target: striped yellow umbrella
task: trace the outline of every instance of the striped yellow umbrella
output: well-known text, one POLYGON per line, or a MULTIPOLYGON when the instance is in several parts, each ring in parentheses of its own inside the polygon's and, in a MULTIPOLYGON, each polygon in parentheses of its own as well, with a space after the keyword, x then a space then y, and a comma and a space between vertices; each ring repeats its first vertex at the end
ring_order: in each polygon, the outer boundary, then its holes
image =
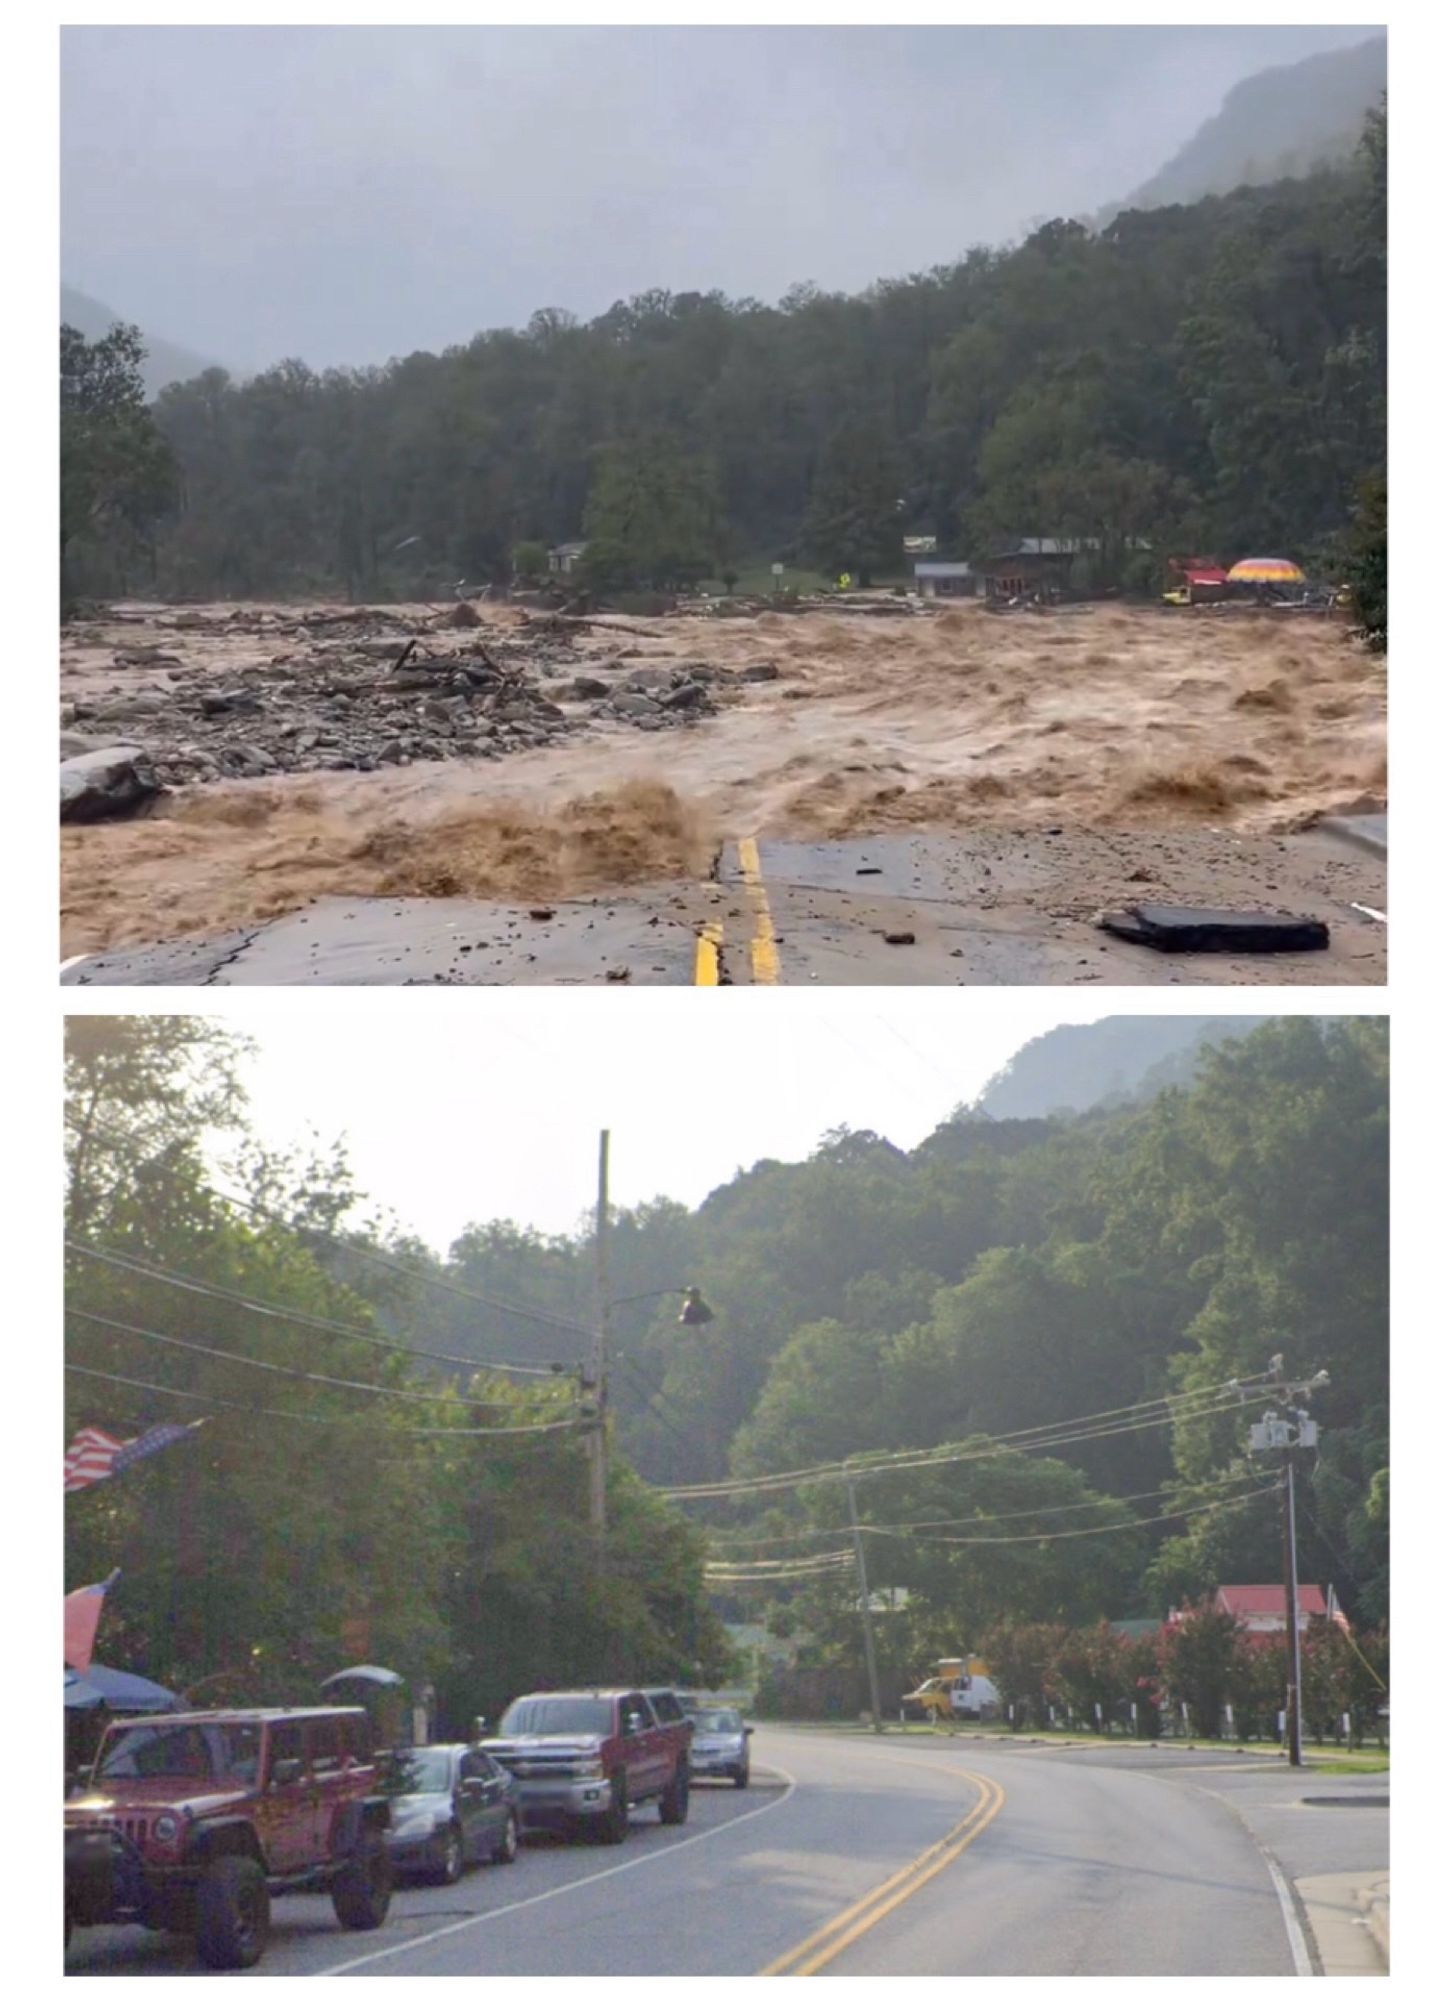
POLYGON ((1227 572, 1228 582, 1246 584, 1292 584, 1306 582, 1305 574, 1299 566, 1288 559, 1262 556, 1246 558, 1236 564, 1227 572))

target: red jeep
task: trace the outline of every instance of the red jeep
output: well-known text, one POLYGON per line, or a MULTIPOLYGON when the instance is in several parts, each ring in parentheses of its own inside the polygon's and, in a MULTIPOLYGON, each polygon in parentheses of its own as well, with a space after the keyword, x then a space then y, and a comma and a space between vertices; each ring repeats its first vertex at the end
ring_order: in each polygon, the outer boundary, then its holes
POLYGON ((664 1825, 682 1824, 689 1809, 691 1731, 686 1721, 661 1721, 645 1694, 635 1689, 535 1693, 513 1702, 501 1719, 499 1734, 481 1746, 516 1780, 522 1821, 526 1827, 585 1832, 606 1843, 618 1843, 626 1836, 630 1806, 655 1799, 664 1825))
POLYGON ((65 1803, 66 1942, 74 1925, 139 1922, 150 1928, 193 1932, 202 1962, 225 1969, 253 1966, 266 1948, 272 1895, 328 1885, 336 1915, 345 1928, 368 1931, 384 1923, 392 1889, 385 1838, 389 1802, 376 1794, 367 1715, 359 1708, 191 1711, 112 1724, 102 1740, 88 1793, 65 1803))

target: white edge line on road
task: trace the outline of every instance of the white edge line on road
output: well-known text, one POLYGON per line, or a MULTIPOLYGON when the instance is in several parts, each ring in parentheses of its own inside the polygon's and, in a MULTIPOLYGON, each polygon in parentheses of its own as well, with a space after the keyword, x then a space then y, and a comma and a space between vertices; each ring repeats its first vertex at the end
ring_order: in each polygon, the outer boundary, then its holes
POLYGON ((740 1827, 787 1803, 797 1788, 797 1779, 778 1766, 763 1766, 781 1778, 786 1788, 780 1797, 725 1822, 654 1851, 472 1917, 464 1918, 425 1934, 318 1971, 308 1976, 338 1976, 360 1967, 426 1946, 449 1936, 583 1888, 639 1866, 664 1859, 693 1845, 740 1827))
POLYGON ((1297 1976, 1314 1976, 1307 1943, 1290 1886, 1280 1867, 1268 1850, 1261 1846, 1259 1850, 1270 1873, 1280 1905, 1297 1976))
POLYGON ((87 953, 83 953, 64 959, 60 964, 59 971, 61 975, 74 967, 84 963, 93 954, 87 953))

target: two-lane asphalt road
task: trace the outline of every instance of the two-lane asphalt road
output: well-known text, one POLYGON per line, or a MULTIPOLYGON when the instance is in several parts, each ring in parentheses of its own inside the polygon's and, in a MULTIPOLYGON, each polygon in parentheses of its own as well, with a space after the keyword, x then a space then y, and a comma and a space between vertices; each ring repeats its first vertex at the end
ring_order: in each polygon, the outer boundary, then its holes
POLYGON ((298 910, 221 933, 69 958, 60 970, 66 985, 689 985, 932 985, 1368 983, 1384 980, 1386 878, 1383 852, 1317 828, 1276 841, 1210 829, 1173 831, 1161 837, 1049 830, 1053 833, 906 834, 827 842, 733 841, 717 851, 711 875, 531 907, 453 898, 326 896, 298 910), (1274 955, 1160 953, 1107 935, 1095 927, 1096 906, 1132 902, 1140 878, 1151 902, 1204 901, 1239 909, 1289 910, 1323 918, 1330 932, 1328 950, 1274 955))
MULTIPOLYGON (((1302 1917, 1287 1878, 1387 1865, 1387 1811, 1306 1806, 1309 1796, 1379 1799, 1388 1781, 1317 1779, 1260 1761, 1137 1748, 1077 1750, 903 1736, 876 1739, 764 1726, 755 1738, 756 1781, 748 1792, 698 1786, 685 1828, 662 1829, 649 1808, 636 1814, 630 1840, 621 1850, 534 1843, 514 1869, 479 1869, 455 1887, 400 1890, 384 1929, 364 1936, 340 1931, 324 1897, 282 1899, 262 1972, 340 1976, 480 1973, 509 1976, 915 1974, 1292 1974, 1313 1969, 1302 1917)), ((194 1954, 184 1940, 116 1929, 78 1934, 66 1959, 70 1973, 192 1972, 194 1954)))

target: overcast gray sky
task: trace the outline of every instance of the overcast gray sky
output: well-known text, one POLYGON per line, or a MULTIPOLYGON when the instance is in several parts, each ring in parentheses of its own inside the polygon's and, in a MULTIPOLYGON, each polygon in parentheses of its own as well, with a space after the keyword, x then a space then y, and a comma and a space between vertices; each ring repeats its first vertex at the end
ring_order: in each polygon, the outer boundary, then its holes
POLYGON ((594 1202, 598 1132, 612 1130, 612 1195, 623 1206, 664 1194, 691 1204, 761 1158, 803 1159, 828 1128, 874 1129, 906 1148, 915 1145, 961 1102, 970 1101, 1024 1042, 1063 1022, 1085 1022, 1116 1011, 1115 996, 1010 992, 996 1005, 980 995, 906 988, 901 1005, 879 992, 824 1000, 812 992, 729 995, 704 1021, 665 992, 487 994, 481 1009, 471 996, 426 995, 405 1021, 362 1004, 270 1008, 235 1023, 260 1046, 247 1074, 255 1133, 270 1146, 328 1144, 344 1134, 358 1183, 403 1224, 443 1250, 468 1222, 507 1218, 548 1231, 569 1231, 594 1202))
POLYGON ((536 308, 563 305, 586 318, 649 286, 775 299, 800 279, 843 290, 953 259, 974 243, 1007 241, 1042 216, 1088 213, 1126 194, 1165 162, 1245 74, 1371 37, 1373 26, 1158 28, 68 28, 62 35, 62 271, 66 280, 157 334, 245 372, 294 354, 317 366, 368 363, 462 341, 486 326, 523 324, 536 308))

